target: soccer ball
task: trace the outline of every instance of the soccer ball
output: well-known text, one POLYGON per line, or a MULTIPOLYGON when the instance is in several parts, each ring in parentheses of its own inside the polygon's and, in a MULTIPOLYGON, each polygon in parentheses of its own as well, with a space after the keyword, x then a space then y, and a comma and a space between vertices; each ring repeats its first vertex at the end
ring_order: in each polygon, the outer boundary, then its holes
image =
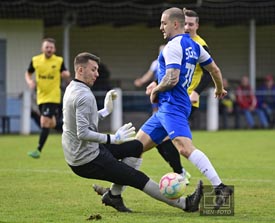
POLYGON ((186 184, 184 178, 179 174, 172 172, 173 173, 168 173, 163 176, 160 180, 159 185, 159 187, 161 194, 170 199, 176 199, 182 196, 184 193, 186 189, 186 184))

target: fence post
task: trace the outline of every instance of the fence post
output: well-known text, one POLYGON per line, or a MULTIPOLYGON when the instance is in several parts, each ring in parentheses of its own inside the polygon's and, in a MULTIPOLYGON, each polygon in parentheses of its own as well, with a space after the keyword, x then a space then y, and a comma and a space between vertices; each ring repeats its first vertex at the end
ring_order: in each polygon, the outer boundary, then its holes
POLYGON ((23 93, 22 107, 21 118, 21 126, 20 133, 26 135, 30 134, 31 118, 31 91, 29 90, 25 90, 23 93))
POLYGON ((115 101, 114 99, 114 108, 112 113, 111 114, 111 131, 114 132, 119 128, 122 126, 123 122, 123 109, 122 94, 122 90, 119 88, 115 88, 115 89, 117 93, 117 97, 115 101))
POLYGON ((217 131, 219 127, 219 118, 218 103, 218 99, 215 98, 214 92, 214 88, 210 88, 208 91, 207 100, 207 131, 217 131))

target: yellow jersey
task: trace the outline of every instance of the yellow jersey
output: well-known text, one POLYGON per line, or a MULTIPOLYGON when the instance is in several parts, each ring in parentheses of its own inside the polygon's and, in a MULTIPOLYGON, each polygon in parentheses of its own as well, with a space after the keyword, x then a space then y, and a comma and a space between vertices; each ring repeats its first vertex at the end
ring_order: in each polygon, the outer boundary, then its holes
POLYGON ((37 104, 52 103, 61 103, 61 72, 65 69, 64 65, 63 58, 55 55, 53 55, 49 58, 46 58, 44 54, 41 54, 33 57, 29 69, 28 67, 28 72, 33 73, 35 70, 35 75, 37 87, 37 104))
MULTIPOLYGON (((195 70, 193 76, 192 81, 188 89, 188 95, 190 95, 193 90, 197 87, 200 82, 201 78, 203 74, 203 71, 200 65, 198 63, 195 68, 195 70)), ((205 46, 207 46, 206 42, 198 35, 197 35, 191 39, 195 40, 194 41, 204 47, 205 46)), ((198 102, 197 102, 191 105, 198 108, 199 106, 199 99, 198 102)))

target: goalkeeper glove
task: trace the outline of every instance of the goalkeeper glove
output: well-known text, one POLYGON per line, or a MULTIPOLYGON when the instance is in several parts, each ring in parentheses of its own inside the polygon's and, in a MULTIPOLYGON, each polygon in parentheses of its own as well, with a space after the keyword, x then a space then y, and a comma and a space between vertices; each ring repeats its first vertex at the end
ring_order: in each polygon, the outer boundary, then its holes
POLYGON ((107 117, 111 112, 112 114, 113 108, 113 99, 114 101, 117 97, 117 92, 115 90, 111 90, 109 91, 108 91, 105 97, 104 102, 104 108, 99 111, 99 113, 103 118, 107 117))
POLYGON ((132 124, 131 122, 127 124, 125 124, 117 130, 117 132, 113 135, 108 135, 108 139, 109 139, 111 144, 120 144, 124 142, 130 141, 135 139, 135 136, 134 138, 136 131, 135 133, 135 128, 132 124))

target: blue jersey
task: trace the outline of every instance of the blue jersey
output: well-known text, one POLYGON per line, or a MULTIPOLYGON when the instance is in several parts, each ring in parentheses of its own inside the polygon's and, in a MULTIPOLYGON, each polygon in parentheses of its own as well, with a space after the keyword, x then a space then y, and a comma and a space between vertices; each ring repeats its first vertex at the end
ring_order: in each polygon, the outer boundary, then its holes
POLYGON ((191 104, 187 90, 192 80, 193 74, 197 63, 199 63, 203 66, 209 64, 213 61, 209 54, 198 44, 192 40, 188 34, 182 34, 174 37, 170 40, 158 57, 159 66, 158 71, 158 83, 160 83, 166 73, 166 70, 171 68, 180 70, 179 80, 176 86, 169 90, 158 94, 159 104, 159 110, 155 113, 145 122, 141 128, 156 144, 160 144, 164 138, 168 135, 172 140, 176 137, 185 137, 192 138, 191 130, 190 129, 188 119, 191 109, 191 104))
POLYGON ((203 66, 211 63, 212 59, 209 54, 205 51, 203 47, 195 42, 191 39, 189 34, 180 34, 170 39, 168 43, 160 53, 158 59, 159 64, 158 75, 158 82, 159 84, 166 73, 166 70, 170 68, 179 69, 180 71, 179 81, 175 87, 168 91, 158 93, 159 102, 159 106, 160 112, 164 112, 166 113, 173 112, 178 112, 183 113, 188 117, 191 109, 191 103, 188 95, 187 90, 192 80, 193 74, 197 63, 203 66))

